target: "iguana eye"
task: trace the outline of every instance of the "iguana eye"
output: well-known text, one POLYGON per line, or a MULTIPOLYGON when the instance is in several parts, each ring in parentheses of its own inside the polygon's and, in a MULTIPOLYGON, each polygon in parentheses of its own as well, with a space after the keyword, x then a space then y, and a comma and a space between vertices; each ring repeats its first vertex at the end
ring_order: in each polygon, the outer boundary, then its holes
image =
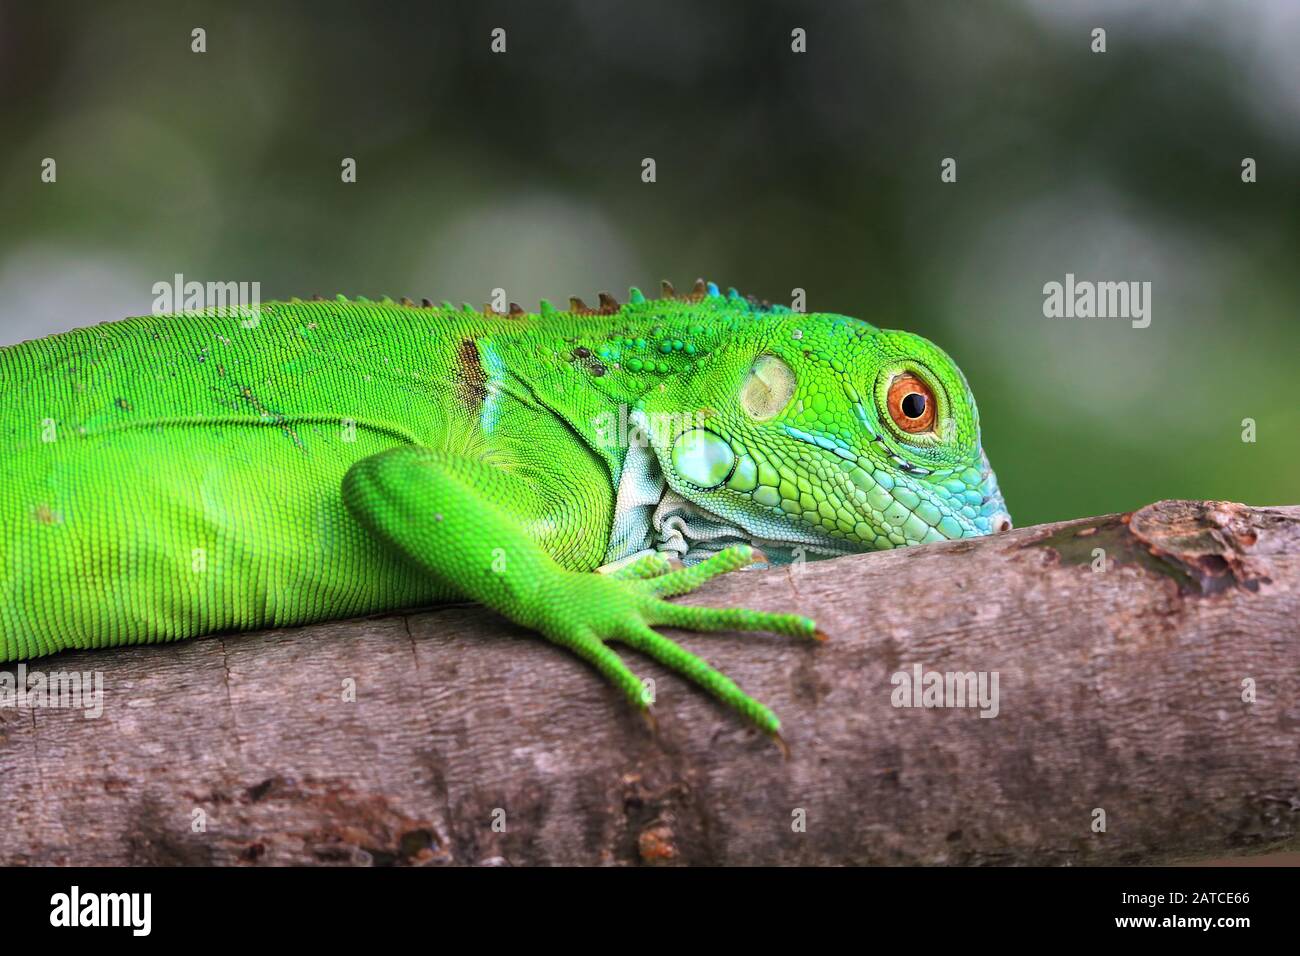
POLYGON ((932 391, 920 378, 908 371, 896 376, 889 386, 887 398, 888 411, 895 424, 904 431, 912 434, 931 430, 935 419, 935 403, 932 391))

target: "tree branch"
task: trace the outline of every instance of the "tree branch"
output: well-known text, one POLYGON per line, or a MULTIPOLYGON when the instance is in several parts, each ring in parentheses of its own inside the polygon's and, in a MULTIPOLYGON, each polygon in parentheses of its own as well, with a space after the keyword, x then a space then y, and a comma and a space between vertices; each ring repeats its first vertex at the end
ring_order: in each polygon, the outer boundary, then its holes
POLYGON ((464 607, 162 646, 69 654, 28 664, 29 672, 102 671, 105 709, 98 720, 72 709, 0 708, 0 861, 6 863, 771 863, 1142 863, 1297 847, 1300 795, 1300 507, 1258 508, 1219 502, 1160 502, 1135 513, 1034 527, 999 536, 726 576, 683 602, 808 612, 833 638, 819 647, 768 636, 673 633, 782 716, 791 757, 677 676, 624 651, 635 671, 656 681, 658 730, 652 734, 599 677, 576 659, 479 608, 464 607), (998 674, 996 717, 970 707, 896 707, 894 676, 927 671, 998 674))

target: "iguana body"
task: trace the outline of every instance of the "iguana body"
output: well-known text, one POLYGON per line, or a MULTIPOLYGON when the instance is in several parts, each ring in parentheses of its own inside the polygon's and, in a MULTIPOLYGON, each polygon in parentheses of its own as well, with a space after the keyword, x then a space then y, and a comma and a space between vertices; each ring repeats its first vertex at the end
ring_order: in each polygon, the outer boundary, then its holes
POLYGON ((651 625, 768 630, 813 637, 814 623, 799 616, 682 607, 660 600, 749 561, 747 549, 723 547, 751 540, 778 562, 804 548, 809 557, 987 533, 1005 520, 1005 508, 980 447, 976 410, 959 370, 928 341, 841 316, 796 314, 698 284, 695 294, 617 305, 505 316, 462 309, 345 299, 265 303, 255 319, 212 311, 127 319, 0 349, 0 662, 31 658, 70 648, 105 647, 306 623, 465 598, 479 600, 580 654, 643 708, 642 686, 605 642, 624 642, 679 669, 774 734, 777 718, 718 673, 653 631, 651 625), (925 434, 900 429, 898 387, 900 376, 924 382, 932 424, 925 434), (689 567, 671 572, 664 555, 681 557, 689 567), (588 574, 623 562, 619 574, 588 574))

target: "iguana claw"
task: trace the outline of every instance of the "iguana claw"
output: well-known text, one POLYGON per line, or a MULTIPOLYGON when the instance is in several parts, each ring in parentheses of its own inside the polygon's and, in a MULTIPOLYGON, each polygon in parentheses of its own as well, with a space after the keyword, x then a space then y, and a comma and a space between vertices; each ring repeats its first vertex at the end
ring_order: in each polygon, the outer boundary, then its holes
POLYGON ((555 607, 563 610, 550 621, 539 621, 539 629, 552 640, 567 647, 591 663, 622 690, 632 705, 643 711, 650 707, 642 683, 606 645, 612 642, 622 643, 646 654, 699 685, 770 734, 777 735, 781 722, 769 708, 744 693, 731 679, 652 628, 663 625, 702 631, 765 631, 813 640, 826 639, 813 621, 800 615, 764 612, 741 608, 712 608, 672 604, 663 598, 690 592, 717 575, 743 567, 753 560, 753 551, 747 545, 728 548, 692 567, 667 571, 667 558, 652 554, 599 578, 572 572, 561 579, 563 593, 555 596, 555 607))

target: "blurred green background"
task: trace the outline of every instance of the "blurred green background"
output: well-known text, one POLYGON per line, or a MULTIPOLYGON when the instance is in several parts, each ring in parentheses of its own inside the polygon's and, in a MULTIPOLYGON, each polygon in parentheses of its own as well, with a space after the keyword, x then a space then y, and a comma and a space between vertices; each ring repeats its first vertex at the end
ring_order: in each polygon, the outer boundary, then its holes
POLYGON ((156 280, 260 280, 263 299, 337 293, 485 300, 496 285, 522 303, 706 277, 779 302, 806 288, 810 310, 842 312, 931 336, 961 363, 980 403, 986 445, 1018 525, 1133 508, 1160 497, 1220 497, 1260 504, 1300 502, 1300 56, 1300 5, 1286 0, 1244 2, 612 3, 608 2, 417 3, 0 3, 0 344, 149 310, 156 280), (1152 324, 1043 317, 1043 285, 1070 272, 1082 279, 1152 282, 1152 324), (958 182, 940 182, 942 158, 958 160, 958 182), (342 158, 357 159, 358 182, 340 182, 342 158), (1107 29, 1107 53, 1090 52, 1092 28, 1107 29), (1242 158, 1258 161, 1258 183, 1240 181, 1242 158), (807 54, 790 52, 793 28, 807 30, 807 54), (57 159, 57 183, 40 182, 43 158, 57 159), (207 53, 191 53, 192 28, 207 30, 207 53), (492 28, 506 29, 506 53, 489 51, 492 28), (642 158, 657 160, 657 183, 641 182, 642 158), (1243 418, 1257 422, 1257 442, 1241 441, 1243 418))

